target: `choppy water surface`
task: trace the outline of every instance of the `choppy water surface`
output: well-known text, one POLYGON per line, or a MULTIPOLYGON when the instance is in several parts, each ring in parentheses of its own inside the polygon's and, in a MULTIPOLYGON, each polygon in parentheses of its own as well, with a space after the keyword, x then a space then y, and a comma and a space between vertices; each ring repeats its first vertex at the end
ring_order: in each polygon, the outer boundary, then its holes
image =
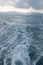
POLYGON ((39 14, 35 15, 36 14, 32 15, 34 14, 30 15, 27 15, 23 16, 25 15, 21 16, 23 15, 9 16, 10 15, 2 16, 0 14, 0 65, 36 65, 36 64, 40 58, 42 55, 43 57, 43 15, 40 14, 39 16, 39 14))

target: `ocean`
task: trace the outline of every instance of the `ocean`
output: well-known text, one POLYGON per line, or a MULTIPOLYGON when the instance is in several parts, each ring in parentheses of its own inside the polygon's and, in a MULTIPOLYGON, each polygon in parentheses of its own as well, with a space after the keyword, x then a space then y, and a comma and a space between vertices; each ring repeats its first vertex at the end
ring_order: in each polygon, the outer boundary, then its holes
POLYGON ((43 65, 43 14, 34 13, 32 14, 33 13, 26 15, 16 15, 18 14, 14 15, 4 14, 0 15, 0 65, 43 65), (42 56, 42 60, 41 58, 42 56))

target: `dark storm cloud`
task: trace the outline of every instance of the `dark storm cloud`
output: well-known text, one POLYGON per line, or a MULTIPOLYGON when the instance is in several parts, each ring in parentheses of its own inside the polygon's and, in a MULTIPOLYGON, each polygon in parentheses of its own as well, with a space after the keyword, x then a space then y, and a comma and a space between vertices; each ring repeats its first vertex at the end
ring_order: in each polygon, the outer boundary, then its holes
POLYGON ((16 7, 23 8, 27 8, 32 7, 36 9, 43 9, 43 0, 20 0, 20 1, 16 3, 16 7))
POLYGON ((16 3, 16 7, 23 8, 28 8, 29 6, 28 0, 20 0, 20 1, 16 3))
POLYGON ((43 0, 0 0, 0 5, 9 5, 14 6, 20 8, 27 8, 31 7, 37 9, 43 9, 43 0))
POLYGON ((43 0, 27 0, 29 1, 29 5, 34 8, 39 9, 43 9, 43 0))
POLYGON ((43 9, 43 0, 22 0, 19 2, 18 3, 16 6, 21 8, 25 8, 32 7, 36 9, 43 9), (26 6, 26 4, 27 4, 27 5, 26 6))

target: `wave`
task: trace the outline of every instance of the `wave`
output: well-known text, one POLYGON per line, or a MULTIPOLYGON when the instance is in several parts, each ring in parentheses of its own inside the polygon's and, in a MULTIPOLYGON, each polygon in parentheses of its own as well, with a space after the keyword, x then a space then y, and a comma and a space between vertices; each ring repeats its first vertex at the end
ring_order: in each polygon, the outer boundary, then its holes
POLYGON ((9 16, 9 19, 5 19, 5 21, 4 22, 0 24, 0 65, 36 65, 37 61, 39 60, 42 55, 43 57, 43 42, 42 37, 43 39, 42 35, 43 37, 43 28, 42 23, 43 25, 42 20, 42 18, 40 23, 40 20, 36 20, 37 17, 34 18, 33 16, 29 18, 30 17, 26 16, 23 18, 22 16, 16 17, 18 16, 14 17, 15 18, 11 20, 13 21, 17 21, 12 23, 11 21, 10 23, 11 18, 9 16), (41 26, 40 24, 41 22, 41 26), (19 23, 16 23, 17 22, 19 23), (26 23, 23 23, 24 22, 26 23))

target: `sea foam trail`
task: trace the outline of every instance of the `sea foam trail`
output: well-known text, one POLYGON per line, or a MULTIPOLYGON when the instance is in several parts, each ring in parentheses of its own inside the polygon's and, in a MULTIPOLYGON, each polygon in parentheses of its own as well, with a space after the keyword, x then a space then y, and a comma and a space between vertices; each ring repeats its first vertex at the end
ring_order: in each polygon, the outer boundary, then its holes
MULTIPOLYGON (((12 65, 15 65, 15 61, 21 61, 23 64, 24 65, 30 65, 30 56, 29 58, 27 50, 25 46, 26 45, 19 45, 13 50, 12 61, 12 65)), ((18 62, 18 63, 19 63, 20 62, 18 62)))
POLYGON ((25 29, 25 26, 24 27, 17 26, 16 28, 15 26, 9 26, 7 30, 4 30, 3 32, 5 31, 5 33, 4 34, 2 34, 2 37, 3 37, 4 41, 3 42, 6 43, 3 45, 0 53, 3 53, 1 54, 3 58, 4 57, 4 65, 11 64, 11 65, 15 65, 15 61, 16 63, 20 63, 21 62, 23 65, 30 65, 30 58, 28 54, 29 53, 28 49, 32 41, 31 39, 31 34, 28 34, 29 37, 27 37, 27 33, 25 32, 26 30, 24 30, 25 29), (6 37, 7 36, 7 38, 5 40, 4 38, 3 35, 6 37), (2 54, 5 53, 5 55, 3 56, 2 54), (21 38, 22 40, 20 40, 21 38), (22 28, 24 28, 22 29, 22 28), (19 30, 19 29, 21 29, 19 30), (20 30, 22 30, 20 31, 20 30), (10 33, 8 34, 8 33, 10 33), (19 37, 21 37, 19 38, 19 37), (19 28, 20 27, 20 28, 19 28), (7 32, 6 32, 7 31, 7 32), (15 32, 14 32, 15 31, 15 32), (8 60, 9 60, 9 61, 8 60), (8 62, 7 62, 8 61, 8 62))
POLYGON ((0 24, 0 65, 36 65, 36 62, 41 58, 39 57, 43 56, 43 36, 42 38, 43 34, 43 28, 42 24, 43 24, 41 20, 41 23, 38 19, 37 21, 37 17, 33 16, 32 17, 28 16, 30 17, 26 16, 21 17, 23 16, 15 16, 13 17, 6 17, 2 19, 6 19, 5 20, 4 22, 0 24))
MULTIPOLYGON (((26 39, 26 36, 24 31, 21 27, 23 33, 19 33, 21 32, 17 29, 19 29, 19 25, 18 27, 13 26, 9 26, 5 31, 3 27, 3 32, 5 32, 1 34, 1 39, 5 39, 3 40, 4 44, 2 45, 2 49, 0 51, 1 55, 0 53, 0 57, 2 55, 3 58, 4 56, 4 65, 7 65, 7 59, 10 58, 12 59, 11 64, 13 65, 15 61, 17 60, 21 60, 23 63, 23 65, 27 65, 30 64, 29 58, 28 57, 29 57, 27 51, 26 51, 29 41, 28 43, 28 38, 26 39), (18 38, 19 38, 19 35, 21 35, 20 38, 22 39, 23 37, 23 40, 20 41, 18 38), (6 53, 3 55, 1 54, 6 53), (20 59, 19 57, 20 54, 20 59), (26 40, 26 42, 24 41, 26 40), (25 43, 27 42, 27 44, 25 43), (24 54, 25 52, 25 56, 24 54), (14 31, 15 31, 15 32, 14 33, 14 31), (4 35, 4 36, 3 37, 3 35, 4 35), (7 38, 6 39, 6 37, 7 37, 7 38), (24 43, 24 44, 23 45, 23 43, 24 43), (20 49, 19 50, 19 48, 20 48, 20 49), (17 53, 17 54, 16 55, 16 53, 17 53), (23 53, 23 54, 22 55, 22 53, 23 53), (26 56, 27 55, 27 58, 26 56), (23 56, 23 57, 22 58, 22 56, 23 56), (16 57, 16 60, 15 59, 16 57), (26 59, 28 60, 25 60, 26 59), (28 63, 28 61, 29 61, 29 62, 28 63)), ((1 59, 3 60, 2 57, 1 59)), ((24 26, 24 28, 25 28, 25 27, 24 26)), ((10 64, 10 61, 9 62, 10 64)))

